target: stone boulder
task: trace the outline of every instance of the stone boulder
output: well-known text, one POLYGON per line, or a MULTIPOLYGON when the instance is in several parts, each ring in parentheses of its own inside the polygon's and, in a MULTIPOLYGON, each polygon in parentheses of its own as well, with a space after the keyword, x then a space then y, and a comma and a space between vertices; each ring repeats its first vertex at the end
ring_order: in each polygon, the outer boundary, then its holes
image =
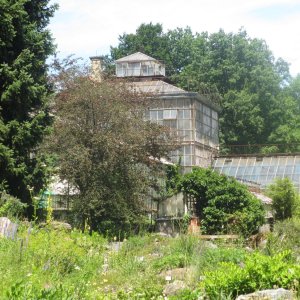
POLYGON ((47 227, 53 229, 53 230, 62 231, 70 232, 72 230, 72 226, 69 223, 57 221, 52 221, 52 222, 48 224, 46 223, 40 223, 39 226, 41 228, 45 228, 47 227))
POLYGON ((283 289, 284 288, 280 288, 278 289, 272 289, 260 291, 245 295, 241 295, 235 300, 294 300, 296 299, 291 291, 283 289))
POLYGON ((11 220, 6 217, 0 217, 0 236, 2 236, 8 238, 14 239, 16 235, 18 227, 18 224, 11 222, 11 220))
POLYGON ((179 280, 175 280, 175 281, 170 283, 166 285, 163 291, 163 294, 166 296, 172 296, 176 295, 182 290, 186 288, 187 288, 187 286, 183 281, 179 280))
POLYGON ((190 274, 194 272, 193 271, 191 268, 175 268, 177 269, 172 269, 165 271, 164 271, 159 274, 160 276, 161 277, 165 279, 167 277, 171 278, 172 282, 174 280, 183 280, 185 281, 189 276, 190 278, 190 274))

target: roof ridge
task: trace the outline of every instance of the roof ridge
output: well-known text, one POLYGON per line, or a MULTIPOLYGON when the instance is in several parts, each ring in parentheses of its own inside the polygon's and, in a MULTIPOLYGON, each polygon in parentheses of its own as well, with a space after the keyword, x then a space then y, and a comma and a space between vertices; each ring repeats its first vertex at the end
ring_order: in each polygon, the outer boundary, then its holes
POLYGON ((121 58, 120 58, 114 61, 116 62, 129 61, 138 61, 143 60, 154 61, 158 61, 158 60, 146 54, 139 51, 134 53, 133 53, 121 58))

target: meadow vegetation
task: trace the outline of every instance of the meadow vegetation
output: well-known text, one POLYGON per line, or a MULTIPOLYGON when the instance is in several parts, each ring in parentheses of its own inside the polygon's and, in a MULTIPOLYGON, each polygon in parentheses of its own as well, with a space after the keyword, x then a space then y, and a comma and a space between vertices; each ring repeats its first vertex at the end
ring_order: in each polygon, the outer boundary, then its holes
POLYGON ((194 235, 182 234, 176 237, 170 237, 147 233, 131 237, 121 242, 107 239, 97 233, 90 235, 76 231, 55 230, 48 226, 44 227, 33 226, 28 223, 21 223, 16 240, 0 238, 0 270, 1 274, 0 299, 164 299, 164 288, 167 283, 166 276, 171 270, 178 269, 184 272, 185 289, 175 296, 169 296, 168 299, 195 299, 206 295, 207 299, 234 299, 237 295, 268 288, 281 287, 299 292, 300 269, 298 239, 297 234, 300 230, 300 220, 292 219, 277 224, 273 233, 267 236, 267 243, 263 248, 249 249, 246 239, 233 242, 207 242, 194 235))

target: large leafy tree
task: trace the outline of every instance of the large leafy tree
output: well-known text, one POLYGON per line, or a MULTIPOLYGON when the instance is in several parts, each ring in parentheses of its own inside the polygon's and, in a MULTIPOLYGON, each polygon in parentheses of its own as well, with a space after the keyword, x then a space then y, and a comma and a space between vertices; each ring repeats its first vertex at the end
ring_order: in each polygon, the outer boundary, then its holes
MULTIPOLYGON (((214 100, 219 100, 222 110, 220 114, 221 144, 239 145, 277 143, 283 143, 286 132, 290 131, 288 141, 300 142, 296 107, 299 102, 299 97, 297 80, 292 80, 289 71, 288 64, 281 58, 276 60, 265 41, 255 38, 250 38, 245 30, 241 30, 236 33, 227 33, 222 30, 211 34, 205 32, 193 34, 190 28, 170 30, 164 33, 161 24, 141 24, 135 34, 123 34, 117 47, 111 48, 111 55, 113 59, 139 51, 145 51, 146 54, 165 61, 167 69, 167 75, 177 84, 187 90, 211 95, 214 100)), ((282 151, 291 149, 288 147, 282 151)))
POLYGON ((54 52, 51 36, 46 27, 56 8, 55 4, 49 7, 48 0, 0 0, 0 189, 5 189, 11 194, 19 198, 24 202, 30 202, 30 189, 39 190, 43 184, 43 167, 41 161, 35 156, 35 152, 51 120, 46 105, 50 90, 46 78, 47 67, 46 62, 47 57, 54 52))
POLYGON ((56 115, 53 133, 50 140, 50 148, 52 153, 56 153, 59 167, 58 171, 60 178, 68 181, 77 191, 74 201, 73 209, 79 220, 89 225, 91 230, 105 231, 107 224, 111 224, 110 229, 135 223, 144 215, 147 196, 162 165, 159 163, 159 159, 166 156, 172 148, 172 135, 170 129, 144 120, 144 115, 150 96, 131 91, 129 86, 125 82, 113 81, 94 82, 87 76, 69 65, 68 70, 61 69, 57 74, 56 79, 57 85, 60 89, 55 98, 55 107, 56 115))

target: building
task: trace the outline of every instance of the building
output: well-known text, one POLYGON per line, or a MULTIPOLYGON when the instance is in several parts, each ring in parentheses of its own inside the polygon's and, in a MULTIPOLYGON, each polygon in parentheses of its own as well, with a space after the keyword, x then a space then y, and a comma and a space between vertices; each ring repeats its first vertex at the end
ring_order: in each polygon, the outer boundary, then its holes
POLYGON ((293 183, 298 193, 300 193, 300 154, 280 154, 264 155, 260 154, 254 155, 247 154, 249 155, 236 155, 220 156, 215 159, 212 166, 215 171, 235 178, 248 184, 255 183, 259 184, 261 189, 263 190, 277 178, 289 178, 293 183))
POLYGON ((154 100, 146 113, 146 119, 150 120, 159 124, 169 126, 175 130, 180 138, 180 148, 170 154, 171 161, 175 163, 180 163, 184 168, 185 172, 189 171, 194 166, 208 167, 212 165, 212 161, 218 150, 219 143, 218 136, 218 117, 219 107, 210 100, 208 95, 203 95, 193 92, 189 92, 175 86, 167 82, 165 75, 165 67, 163 63, 151 57, 140 52, 138 52, 122 58, 115 61, 117 78, 129 78, 128 84, 134 90, 150 94, 154 100))

